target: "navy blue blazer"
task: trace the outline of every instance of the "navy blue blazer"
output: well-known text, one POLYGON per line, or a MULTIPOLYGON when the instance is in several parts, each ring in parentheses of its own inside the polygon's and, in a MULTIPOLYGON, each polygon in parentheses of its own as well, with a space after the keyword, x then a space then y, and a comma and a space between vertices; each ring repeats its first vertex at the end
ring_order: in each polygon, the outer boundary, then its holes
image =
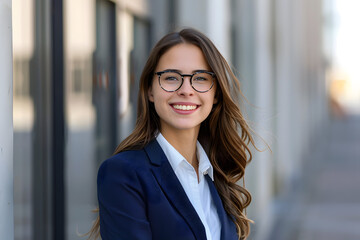
MULTIPOLYGON (((117 154, 103 162, 99 169, 97 181, 100 221, 100 232, 103 240, 146 240, 150 239, 159 240, 206 240, 205 228, 180 183, 165 155, 157 141, 153 140, 142 150, 127 151, 117 154)), ((215 203, 221 224, 221 240, 237 240, 238 238, 235 225, 225 211, 220 198, 212 180, 207 176, 211 194, 215 203)))

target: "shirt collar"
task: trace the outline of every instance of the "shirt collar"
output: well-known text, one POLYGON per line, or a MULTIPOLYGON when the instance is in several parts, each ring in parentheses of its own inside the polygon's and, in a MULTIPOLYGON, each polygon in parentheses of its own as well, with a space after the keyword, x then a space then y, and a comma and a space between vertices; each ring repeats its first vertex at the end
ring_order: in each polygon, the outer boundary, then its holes
POLYGON ((176 173, 176 171, 182 161, 186 161, 184 157, 165 139, 161 133, 160 132, 156 138, 157 141, 164 152, 171 166, 176 173))
MULTIPOLYGON (((175 172, 181 163, 181 162, 186 161, 184 157, 167 141, 161 133, 160 132, 156 138, 156 139, 159 144, 164 152, 170 164, 175 172)), ((199 174, 206 175, 207 173, 214 182, 213 172, 213 168, 205 151, 199 142, 198 140, 197 143, 197 155, 199 162, 199 174)))
POLYGON ((213 181, 214 181, 213 172, 213 168, 207 155, 205 151, 201 145, 199 141, 197 141, 197 154, 199 162, 199 173, 203 174, 204 175, 208 174, 212 180, 213 181))

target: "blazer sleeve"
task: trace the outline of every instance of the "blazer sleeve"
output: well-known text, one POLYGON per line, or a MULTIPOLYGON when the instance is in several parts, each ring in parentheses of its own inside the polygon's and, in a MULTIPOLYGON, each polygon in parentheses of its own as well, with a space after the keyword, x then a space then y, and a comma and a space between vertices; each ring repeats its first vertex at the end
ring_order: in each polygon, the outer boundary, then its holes
POLYGON ((141 185, 135 167, 130 164, 126 160, 122 161, 118 155, 105 161, 99 168, 97 181, 100 221, 100 233, 103 240, 118 240, 122 239, 143 240, 153 239, 152 237, 150 225, 146 215, 146 206, 141 185))

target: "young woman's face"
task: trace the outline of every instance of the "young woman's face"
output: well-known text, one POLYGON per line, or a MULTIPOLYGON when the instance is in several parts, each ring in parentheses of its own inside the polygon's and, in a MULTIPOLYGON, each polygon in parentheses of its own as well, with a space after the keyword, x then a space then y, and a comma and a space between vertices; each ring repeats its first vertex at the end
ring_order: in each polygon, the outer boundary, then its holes
MULTIPOLYGON (((160 118, 161 130, 164 134, 164 131, 193 129, 198 131, 201 123, 208 117, 215 102, 216 83, 209 91, 202 93, 198 92, 193 89, 190 83, 190 77, 186 76, 182 85, 176 92, 167 92, 160 87, 158 76, 154 74, 152 85, 148 93, 150 101, 154 103, 156 111, 160 118)), ((162 55, 154 72, 159 72, 169 70, 175 70, 182 74, 192 74, 200 70, 211 71, 200 48, 192 44, 183 43, 174 46, 162 55)))

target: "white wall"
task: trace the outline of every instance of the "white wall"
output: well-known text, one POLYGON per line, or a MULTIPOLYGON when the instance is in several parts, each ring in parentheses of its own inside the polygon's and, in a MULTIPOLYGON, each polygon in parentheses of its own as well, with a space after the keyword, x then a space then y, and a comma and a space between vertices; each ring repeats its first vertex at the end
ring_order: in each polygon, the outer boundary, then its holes
POLYGON ((13 205, 13 139, 12 106, 12 37, 12 4, 11 0, 0 0, 0 44, 1 48, 0 55, 0 71, 1 75, 0 80, 0 156, 0 239, 10 240, 14 238, 14 228, 13 205))

